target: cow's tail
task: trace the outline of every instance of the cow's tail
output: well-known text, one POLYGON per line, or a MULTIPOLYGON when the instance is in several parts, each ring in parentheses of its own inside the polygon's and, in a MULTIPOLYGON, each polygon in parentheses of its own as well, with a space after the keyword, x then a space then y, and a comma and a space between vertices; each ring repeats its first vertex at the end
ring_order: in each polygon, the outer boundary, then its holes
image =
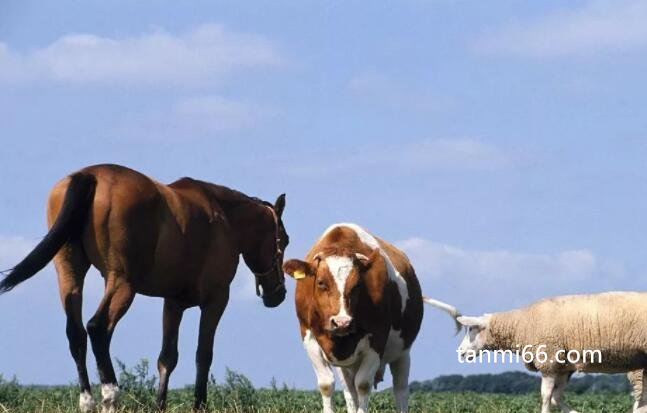
POLYGON ((449 314, 453 318, 456 328, 456 334, 458 334, 462 328, 462 326, 458 320, 461 314, 457 308, 451 305, 435 299, 428 297, 423 297, 423 300, 425 303, 435 307, 449 314))
POLYGON ((94 176, 82 173, 76 173, 70 176, 70 180, 63 203, 54 223, 48 233, 26 257, 12 269, 7 271, 6 276, 0 282, 0 294, 9 291, 19 284, 33 276, 50 262, 67 241, 74 237, 79 236, 85 225, 94 196, 96 185, 96 180, 94 176))

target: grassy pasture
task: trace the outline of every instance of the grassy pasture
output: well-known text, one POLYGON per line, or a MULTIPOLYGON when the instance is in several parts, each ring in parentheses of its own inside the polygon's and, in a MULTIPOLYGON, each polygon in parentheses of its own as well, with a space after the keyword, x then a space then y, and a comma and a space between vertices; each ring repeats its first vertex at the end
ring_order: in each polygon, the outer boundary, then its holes
MULTIPOLYGON (((274 384, 267 388, 255 389, 246 377, 233 371, 227 371, 224 383, 217 383, 212 379, 209 385, 209 412, 235 413, 259 412, 268 413, 308 413, 321 411, 321 402, 318 392, 292 389, 274 384)), ((537 391, 521 394, 506 394, 463 392, 441 392, 413 391, 410 398, 410 411, 436 413, 526 413, 539 411, 539 395, 537 391)), ((33 413, 77 413, 78 389, 76 385, 47 387, 21 385, 14 380, 4 380, 0 378, 0 412, 33 413)), ((156 379, 148 373, 148 364, 144 361, 130 370, 121 364, 120 382, 123 390, 120 411, 124 413, 155 412, 154 404, 156 379)), ((589 413, 625 413, 631 411, 632 400, 628 392, 615 392, 578 393, 566 393, 566 401, 578 411, 589 413)), ((187 387, 169 391, 168 412, 190 412, 193 398, 192 389, 187 387)), ((392 394, 386 390, 372 394, 370 407, 372 412, 394 411, 392 394)), ((343 397, 340 391, 335 394, 336 411, 345 412, 343 397)), ((97 401, 100 393, 96 387, 94 393, 97 401)))
MULTIPOLYGON (((438 393, 414 392, 410 398, 410 412, 451 413, 526 413, 539 411, 539 394, 505 395, 499 394, 442 392, 438 393)), ((319 393, 312 391, 260 389, 255 391, 251 403, 243 402, 233 394, 226 397, 219 391, 213 389, 210 393, 209 411, 226 413, 233 412, 295 413, 318 412, 321 408, 319 393)), ((28 387, 23 387, 8 394, 3 392, 0 411, 22 413, 77 412, 78 393, 74 385, 47 389, 28 387)), ((567 394, 566 396, 571 406, 581 412, 594 413, 626 413, 631 411, 631 401, 628 395, 612 394, 567 394)), ((121 411, 125 413, 136 412, 154 412, 152 394, 144 399, 139 399, 129 392, 123 395, 121 411)), ((170 391, 168 412, 191 412, 192 393, 190 388, 170 391)), ((394 411, 392 398, 387 390, 373 395, 371 399, 371 412, 394 411)), ((336 411, 345 412, 342 395, 338 392, 335 397, 336 411)))

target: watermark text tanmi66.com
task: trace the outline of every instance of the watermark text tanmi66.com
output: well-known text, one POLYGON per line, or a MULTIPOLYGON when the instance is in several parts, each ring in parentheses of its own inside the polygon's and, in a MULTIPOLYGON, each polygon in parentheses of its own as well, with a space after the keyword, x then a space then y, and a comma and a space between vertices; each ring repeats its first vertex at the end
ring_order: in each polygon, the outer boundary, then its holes
POLYGON ((563 364, 568 363, 602 363, 602 354, 600 350, 586 350, 582 351, 576 350, 559 350, 554 353, 554 358, 550 358, 546 350, 546 345, 539 345, 535 349, 533 345, 528 345, 522 348, 520 347, 514 350, 481 350, 477 351, 473 350, 467 350, 462 356, 460 348, 457 350, 459 363, 478 363, 517 362, 532 363, 535 361, 542 363, 546 362, 563 364))

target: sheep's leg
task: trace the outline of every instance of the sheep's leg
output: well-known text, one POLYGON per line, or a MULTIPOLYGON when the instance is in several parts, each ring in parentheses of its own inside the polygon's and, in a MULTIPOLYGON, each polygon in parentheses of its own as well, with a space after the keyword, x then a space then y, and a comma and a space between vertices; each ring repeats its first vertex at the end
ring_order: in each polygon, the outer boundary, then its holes
POLYGON ((577 411, 573 410, 562 400, 563 392, 565 388, 569 378, 569 373, 568 373, 557 376, 555 379, 555 383, 551 401, 552 405, 557 407, 564 413, 578 413, 577 411))
POLYGON ((551 401, 555 387, 556 377, 554 376, 543 375, 541 383, 541 396, 542 404, 541 413, 550 413, 551 405, 551 401))
POLYGON ((634 399, 635 400, 633 409, 633 413, 647 413, 647 392, 643 384, 647 379, 646 375, 645 370, 635 370, 627 373, 627 376, 632 386, 634 399))
POLYGON ((642 370, 633 370, 626 373, 632 389, 632 396, 634 400, 633 411, 634 413, 638 411, 641 406, 642 396, 642 370))

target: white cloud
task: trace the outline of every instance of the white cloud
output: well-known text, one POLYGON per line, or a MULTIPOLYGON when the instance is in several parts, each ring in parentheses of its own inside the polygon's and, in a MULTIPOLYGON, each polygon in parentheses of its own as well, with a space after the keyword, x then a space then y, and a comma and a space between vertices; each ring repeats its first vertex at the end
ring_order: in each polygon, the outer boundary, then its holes
POLYGON ((259 35, 233 32, 215 24, 207 24, 178 35, 159 30, 137 36, 118 38, 102 37, 91 34, 69 34, 58 39, 46 47, 27 52, 13 51, 6 44, 0 43, 0 80, 15 81, 36 79, 75 83, 105 82, 110 83, 124 82, 139 84, 152 84, 159 86, 185 84, 212 84, 221 81, 223 77, 237 70, 264 67, 275 67, 283 64, 284 60, 271 42, 259 35))
POLYGON ((525 277, 533 278, 538 277, 551 277, 581 280, 592 276, 597 269, 597 261, 594 255, 588 250, 573 250, 550 254, 539 254, 517 253, 505 250, 489 251, 468 250, 419 238, 414 238, 398 243, 420 267, 421 263, 425 274, 429 277, 440 279, 448 276, 489 281, 505 281, 525 277))
POLYGON ((396 145, 372 145, 355 150, 338 151, 328 156, 319 156, 320 161, 313 161, 306 164, 291 165, 289 171, 296 174, 328 174, 336 172, 369 170, 373 168, 386 167, 392 170, 405 171, 415 171, 431 169, 446 170, 465 170, 476 171, 491 170, 509 166, 515 164, 518 160, 515 154, 508 153, 493 145, 474 139, 434 139, 396 145), (329 159, 336 159, 332 164, 329 159))
POLYGON ((613 1, 592 1, 579 9, 561 10, 532 21, 512 23, 486 34, 475 42, 475 50, 488 54, 515 55, 526 57, 536 57, 584 56, 604 52, 619 52, 647 48, 647 2, 640 0, 613 1))
POLYGON ((588 249, 576 249, 547 254, 541 253, 523 253, 504 250, 493 250, 489 251, 471 250, 419 238, 413 238, 396 243, 409 255, 420 279, 434 285, 442 284, 470 300, 496 307, 500 309, 528 303, 533 300, 547 296, 611 288, 624 277, 624 268, 616 263, 599 259, 588 249), (500 301, 506 302, 501 306, 500 301))

